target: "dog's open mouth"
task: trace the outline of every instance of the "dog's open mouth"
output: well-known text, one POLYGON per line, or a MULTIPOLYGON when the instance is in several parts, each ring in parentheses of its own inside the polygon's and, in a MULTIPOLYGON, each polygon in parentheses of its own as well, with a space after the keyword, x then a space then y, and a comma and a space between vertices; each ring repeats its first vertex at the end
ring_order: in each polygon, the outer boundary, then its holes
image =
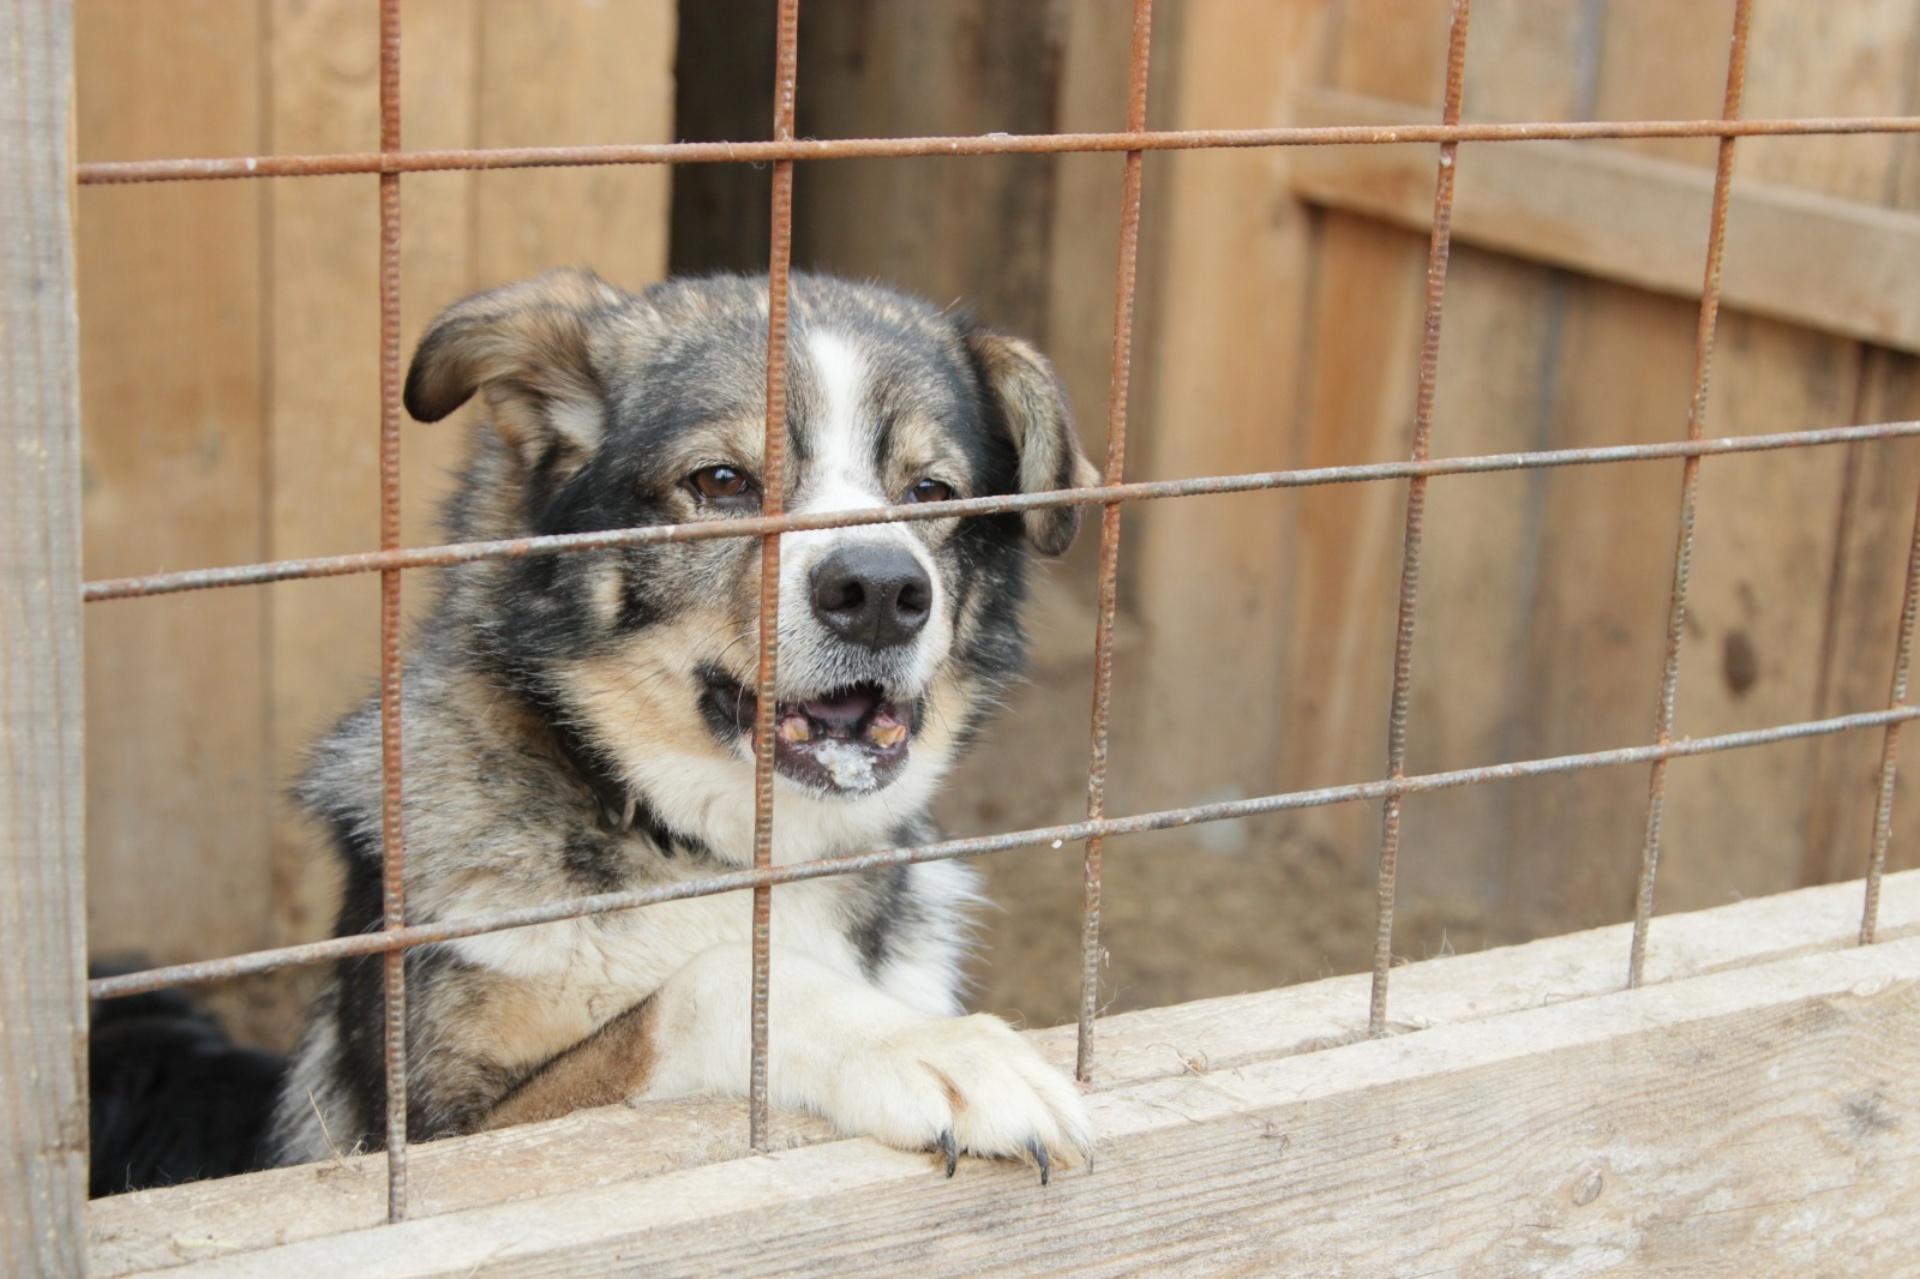
MULTIPOLYGON (((914 705, 890 699, 886 690, 874 683, 859 683, 813 698, 778 703, 774 717, 776 769, 791 779, 827 793, 853 795, 874 792, 893 782, 906 763, 914 727, 914 705)), ((753 734, 758 702, 754 690, 711 668, 701 673, 705 684, 703 710, 718 731, 753 734)))

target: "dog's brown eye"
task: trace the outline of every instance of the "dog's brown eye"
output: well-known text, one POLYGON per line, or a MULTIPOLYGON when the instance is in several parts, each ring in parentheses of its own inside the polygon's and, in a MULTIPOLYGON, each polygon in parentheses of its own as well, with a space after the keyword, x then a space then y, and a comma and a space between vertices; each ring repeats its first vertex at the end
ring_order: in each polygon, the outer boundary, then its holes
POLYGON ((723 502, 751 498, 756 492, 752 479, 744 472, 730 466, 712 466, 693 473, 687 480, 698 496, 709 501, 723 502))
POLYGON ((947 501, 955 495, 951 486, 935 479, 921 479, 910 488, 907 495, 909 502, 916 503, 947 501))

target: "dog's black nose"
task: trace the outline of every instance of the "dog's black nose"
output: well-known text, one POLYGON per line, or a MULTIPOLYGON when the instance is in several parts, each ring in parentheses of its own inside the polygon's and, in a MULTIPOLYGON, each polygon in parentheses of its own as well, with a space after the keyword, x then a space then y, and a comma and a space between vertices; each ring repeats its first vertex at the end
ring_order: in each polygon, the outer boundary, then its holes
POLYGON ((903 547, 867 543, 848 545, 829 554, 813 570, 811 581, 814 613, 831 631, 845 640, 876 650, 903 644, 916 636, 925 625, 932 605, 932 582, 914 555, 903 547))

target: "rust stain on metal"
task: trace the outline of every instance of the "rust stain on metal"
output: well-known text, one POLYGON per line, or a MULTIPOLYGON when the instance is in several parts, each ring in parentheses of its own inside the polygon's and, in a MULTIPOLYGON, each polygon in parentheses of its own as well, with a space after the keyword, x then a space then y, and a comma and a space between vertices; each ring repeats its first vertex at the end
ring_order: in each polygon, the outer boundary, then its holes
POLYGON ((1463 475, 1806 448, 1920 436, 1920 420, 1714 439, 1475 455, 1417 461, 1368 463, 1124 484, 849 511, 736 519, 718 523, 650 526, 590 533, 447 544, 396 551, 374 551, 92 581, 82 585, 83 602, 91 603, 181 592, 378 571, 447 566, 487 559, 737 537, 759 537, 769 533, 936 519, 1070 506, 1085 506, 1450 475, 1463 475))
MULTIPOLYGON (((1458 143, 1443 142, 1437 168, 1412 450, 1413 461, 1422 462, 1429 458, 1441 327, 1448 262, 1458 143)), ((1414 474, 1409 480, 1403 538, 1403 566, 1399 593, 1389 721, 1387 773, 1393 779, 1404 777, 1412 658, 1427 476, 1414 474)), ((1402 809, 1400 795, 1389 795, 1383 806, 1383 824, 1377 874, 1375 941, 1369 1003, 1369 1033, 1376 1037, 1385 1035, 1402 809)), ((1443 122, 1457 125, 1461 116, 1470 0, 1454 0, 1449 31, 1443 122)))
MULTIPOLYGON (((380 538, 382 552, 397 552, 400 541, 400 401, 401 209, 398 173, 382 173, 379 180, 380 292, 380 538)), ((389 568, 382 570, 380 640, 384 928, 390 932, 405 927, 405 855, 402 801, 403 755, 402 749, 401 570, 389 568)), ((393 950, 384 957, 384 1028, 389 1222, 405 1220, 408 1207, 407 1156, 408 1056, 404 950, 393 950)), ((380 0, 380 106, 382 151, 396 151, 401 145, 400 61, 401 35, 399 0, 380 0)))
MULTIPOLYGON (((1735 138, 1724 136, 1718 150, 1707 259, 1696 336, 1692 398, 1685 435, 1691 441, 1703 435, 1718 311, 1735 138)), ((1672 732, 1693 545, 1700 456, 1687 456, 1683 471, 1680 520, 1674 560, 1661 690, 1656 715, 1655 742, 1666 743, 1672 732)), ((1642 981, 1647 937, 1653 912, 1663 812, 1666 758, 1653 761, 1627 980, 1628 988, 1638 987, 1642 981)), ((1734 17, 1722 117, 1730 121, 1738 116, 1742 99, 1752 0, 1738 0, 1734 17)))
MULTIPOLYGON (((1133 318, 1137 269, 1143 153, 1130 149, 1124 162, 1115 288, 1115 309, 1104 480, 1109 488, 1123 484, 1133 318)), ((1095 684, 1091 717, 1087 811, 1090 822, 1105 816, 1105 787, 1109 752, 1113 638, 1117 601, 1117 578, 1122 505, 1114 500, 1102 508, 1095 649, 1095 684)), ((1076 1078, 1083 1082, 1090 1081, 1098 1000, 1102 840, 1097 835, 1086 842, 1083 866, 1084 901, 1081 947, 1081 997, 1077 1028, 1076 1078)), ((1152 0, 1135 0, 1129 68, 1128 125, 1131 132, 1145 130, 1152 0)))
POLYGON ((1470 142, 1830 135, 1920 132, 1920 116, 1873 116, 1730 120, 1669 120, 1431 124, 979 135, 460 149, 92 162, 76 166, 76 182, 83 186, 177 181, 339 176, 361 174, 623 165, 778 162, 837 159, 1145 151, 1347 145, 1398 145, 1470 142))
MULTIPOLYGON (((769 260, 769 310, 764 438, 763 512, 775 520, 783 511, 793 174, 792 160, 774 163, 769 260)), ((754 869, 765 873, 772 867, 780 540, 778 531, 761 536, 758 663, 756 680, 754 869)), ((769 1149, 768 1090, 771 881, 756 884, 753 895, 749 1113, 750 1144, 755 1151, 769 1149)), ((793 138, 796 94, 798 0, 782 0, 777 19, 774 138, 784 142, 793 138)))

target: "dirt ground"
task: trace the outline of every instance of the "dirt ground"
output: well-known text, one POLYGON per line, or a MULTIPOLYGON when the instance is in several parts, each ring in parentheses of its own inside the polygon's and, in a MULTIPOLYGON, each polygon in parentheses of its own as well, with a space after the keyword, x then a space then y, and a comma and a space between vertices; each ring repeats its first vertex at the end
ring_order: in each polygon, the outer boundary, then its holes
MULTIPOLYGON (((1103 854, 1101 944, 1104 955, 1101 1000, 1103 1014, 1276 987, 1370 968, 1375 925, 1375 892, 1372 878, 1350 874, 1329 851, 1279 844, 1228 855, 1193 847, 1131 847, 1110 843, 1103 854)), ((974 1003, 1034 1028, 1072 1021, 1078 1011, 1083 878, 1081 850, 1072 846, 1044 855, 1006 854, 984 868, 994 905, 985 916, 974 1003)), ((1396 918, 1396 962, 1521 940, 1469 909, 1417 902, 1405 906, 1396 918)))
MULTIPOLYGON (((1116 1012, 1291 984, 1370 968, 1375 924, 1374 848, 1333 849, 1295 834, 1282 818, 1246 822, 1231 840, 1209 840, 1203 828, 1107 841, 1103 855, 1101 940, 1104 958, 1100 1007, 1116 1012)), ((953 836, 984 834, 1077 821, 1085 815, 1091 668, 1084 639, 1090 613, 1059 608, 1060 594, 1035 599, 1035 669, 957 773, 938 810, 944 827, 953 836)), ((1083 847, 1008 851, 978 860, 991 906, 982 915, 973 1004, 1036 1028, 1075 1019, 1080 997, 1083 847)), ((1397 960, 1504 944, 1531 936, 1522 926, 1490 917, 1480 902, 1409 891, 1403 885, 1394 933, 1397 960)), ((1130 708, 1123 687, 1115 689, 1116 751, 1151 769, 1152 755, 1125 717, 1130 708)), ((1110 813, 1136 811, 1123 780, 1110 797, 1110 813)), ((1366 829, 1378 830, 1377 806, 1366 829)))

